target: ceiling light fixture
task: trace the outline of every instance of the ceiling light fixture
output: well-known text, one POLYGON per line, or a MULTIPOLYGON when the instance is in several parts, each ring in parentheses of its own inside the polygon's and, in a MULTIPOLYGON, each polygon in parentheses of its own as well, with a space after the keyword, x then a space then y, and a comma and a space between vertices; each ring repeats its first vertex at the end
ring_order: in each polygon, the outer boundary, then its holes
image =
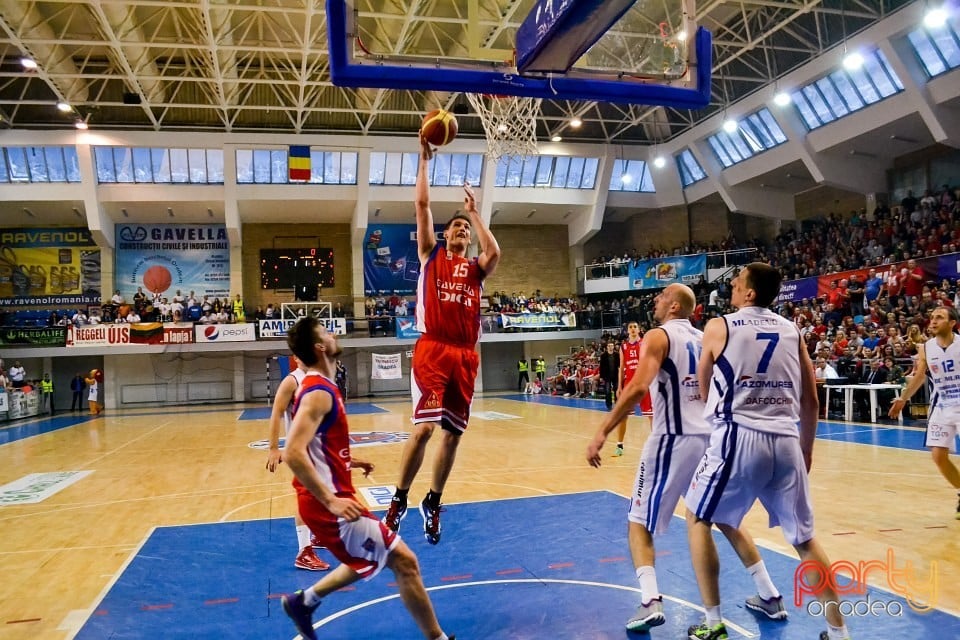
POLYGON ((862 55, 857 51, 852 51, 845 55, 842 61, 843 67, 849 71, 857 71, 862 67, 865 61, 862 55))
POLYGON ((75 127, 79 130, 86 130, 89 128, 87 123, 83 120, 77 120, 75 123, 75 127))
POLYGON ((34 70, 38 68, 38 63, 31 58, 27 57, 21 57, 20 62, 24 69, 29 70, 34 70))
POLYGON ((56 105, 58 110, 62 112, 68 112, 72 110, 72 108, 70 104, 64 101, 58 101, 56 105))
POLYGON ((792 99, 789 93, 781 91, 776 93, 773 99, 774 104, 779 107, 786 107, 791 103, 792 99))
POLYGON ((930 29, 938 29, 943 27, 946 23, 948 16, 947 12, 942 6, 937 8, 933 8, 927 11, 923 20, 924 26, 930 29))
POLYGON ((574 116, 569 122, 570 127, 575 129, 581 127, 583 123, 582 119, 578 117, 574 116))
POLYGON ((633 178, 632 177, 629 173, 624 173, 621 177, 621 182, 624 184, 629 184, 631 183, 633 178))
POLYGON ((723 122, 722 129, 729 134, 736 132, 739 126, 737 119, 729 118, 723 122))
POLYGON ((551 142, 557 143, 561 142, 563 138, 558 134, 557 135, 553 135, 551 138, 551 142))
POLYGON ((77 217, 81 219, 82 215, 78 208, 75 207, 71 209, 77 217))
POLYGON ((211 218, 215 217, 213 212, 212 209, 209 208, 207 209, 208 215, 211 218))
POLYGON ((680 30, 676 35, 676 39, 678 42, 682 42, 686 41, 687 37, 687 32, 684 30, 680 30))
POLYGON ((653 159, 653 164, 656 168, 661 169, 666 166, 667 162, 665 158, 661 155, 659 155, 653 159))
POLYGON ((168 207, 167 210, 169 217, 174 217, 174 213, 172 209, 168 207))

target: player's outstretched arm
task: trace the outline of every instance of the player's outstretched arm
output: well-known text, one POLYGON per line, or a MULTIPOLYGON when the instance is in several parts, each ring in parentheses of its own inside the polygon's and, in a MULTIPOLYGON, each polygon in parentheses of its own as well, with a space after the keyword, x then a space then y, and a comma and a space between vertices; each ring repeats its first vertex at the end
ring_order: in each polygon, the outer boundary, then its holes
POLYGON ((800 407, 800 427, 799 432, 801 449, 803 453, 807 471, 811 469, 813 448, 818 423, 819 409, 819 403, 816 385, 816 379, 813 364, 802 340, 799 340, 798 353, 800 362, 801 384, 800 407))
POLYGON ((632 411, 635 406, 648 392, 667 354, 669 341, 665 332, 661 329, 654 329, 647 333, 642 343, 637 370, 629 384, 621 390, 614 406, 605 418, 587 449, 586 457, 591 466, 597 467, 601 465, 600 452, 608 436, 632 411))
POLYGON ((918 351, 913 374, 900 396, 896 398, 892 404, 888 414, 890 418, 897 418, 900 414, 908 401, 926 381, 926 375, 927 365, 925 357, 925 349, 923 343, 916 346, 918 351))
POLYGON ((721 318, 713 318, 706 324, 704 331, 701 356, 697 368, 697 375, 701 396, 705 402, 708 396, 715 362, 722 352, 727 340, 727 329, 725 320, 721 318))
POLYGON ((430 206, 430 196, 428 171, 429 161, 434 156, 429 144, 422 136, 420 142, 420 155, 415 190, 415 201, 417 228, 418 253, 422 262, 426 262, 436 244, 432 212, 430 206))
POLYGON ((465 198, 465 210, 471 220, 471 227, 477 237, 481 252, 478 258, 478 264, 486 276, 492 275, 499 261, 501 253, 500 247, 492 233, 485 224, 476 207, 475 193, 467 182, 464 186, 465 198))
POLYGON ((285 411, 292 399, 297 387, 296 378, 288 374, 281 382, 274 397, 269 425, 269 450, 266 469, 272 473, 283 460, 279 445, 279 437, 285 411))

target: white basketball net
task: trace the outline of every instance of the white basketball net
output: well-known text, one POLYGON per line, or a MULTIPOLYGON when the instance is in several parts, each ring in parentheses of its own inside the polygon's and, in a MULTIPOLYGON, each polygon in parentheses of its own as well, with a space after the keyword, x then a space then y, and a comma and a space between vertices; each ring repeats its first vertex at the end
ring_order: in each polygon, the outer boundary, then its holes
POLYGON ((481 119, 488 144, 488 157, 497 162, 502 156, 532 156, 538 154, 536 131, 536 118, 540 111, 542 99, 516 96, 498 96, 486 94, 475 94, 467 93, 466 96, 481 119))

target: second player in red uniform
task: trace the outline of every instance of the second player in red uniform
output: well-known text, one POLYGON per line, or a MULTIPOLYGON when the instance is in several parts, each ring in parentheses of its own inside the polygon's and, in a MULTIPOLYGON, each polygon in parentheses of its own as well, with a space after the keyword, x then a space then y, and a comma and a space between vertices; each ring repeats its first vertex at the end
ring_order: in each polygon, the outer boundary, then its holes
MULTIPOLYGON (((620 345, 620 363, 618 388, 623 391, 633 378, 639 364, 642 341, 640 334, 639 324, 635 321, 630 321, 627 326, 627 339, 620 345)), ((614 455, 619 456, 623 455, 623 444, 626 432, 627 420, 625 417, 617 426, 617 443, 614 455)), ((652 403, 649 395, 644 395, 640 402, 641 412, 646 416, 652 415, 652 403)))
POLYGON ((501 256, 499 246, 477 210, 474 194, 469 185, 465 185, 464 213, 456 213, 444 229, 445 247, 437 243, 430 204, 428 166, 433 151, 422 138, 416 188, 417 243, 421 265, 416 312, 417 327, 422 334, 415 346, 411 374, 414 429, 404 448, 397 490, 383 521, 392 531, 397 531, 406 513, 408 492, 423 462, 426 445, 437 427, 441 426, 441 441, 434 459, 430 490, 420 505, 425 537, 430 544, 438 544, 441 535, 440 514, 441 495, 453 466, 462 433, 467 427, 479 361, 476 346, 480 333, 480 298, 484 279, 493 273, 501 256), (473 234, 478 238, 480 253, 476 258, 468 259, 467 253, 473 234))

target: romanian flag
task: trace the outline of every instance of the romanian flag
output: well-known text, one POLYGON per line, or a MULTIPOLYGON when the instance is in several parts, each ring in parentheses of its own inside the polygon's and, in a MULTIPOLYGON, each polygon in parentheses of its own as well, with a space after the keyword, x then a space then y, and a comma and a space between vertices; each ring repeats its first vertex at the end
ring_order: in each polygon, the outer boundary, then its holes
POLYGON ((291 182, 297 181, 308 182, 311 177, 311 159, 309 146, 289 146, 288 158, 289 178, 291 182))

